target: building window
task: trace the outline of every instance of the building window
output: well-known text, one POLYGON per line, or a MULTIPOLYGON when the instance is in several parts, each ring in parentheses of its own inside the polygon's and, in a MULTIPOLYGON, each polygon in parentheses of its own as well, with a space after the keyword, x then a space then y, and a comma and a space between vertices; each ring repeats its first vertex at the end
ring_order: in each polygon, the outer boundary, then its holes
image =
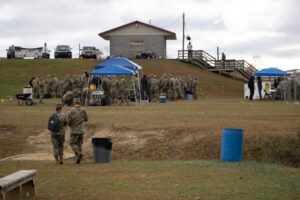
POLYGON ((144 51, 144 42, 140 41, 134 41, 136 42, 131 42, 130 45, 130 51, 137 51, 141 52, 144 51))

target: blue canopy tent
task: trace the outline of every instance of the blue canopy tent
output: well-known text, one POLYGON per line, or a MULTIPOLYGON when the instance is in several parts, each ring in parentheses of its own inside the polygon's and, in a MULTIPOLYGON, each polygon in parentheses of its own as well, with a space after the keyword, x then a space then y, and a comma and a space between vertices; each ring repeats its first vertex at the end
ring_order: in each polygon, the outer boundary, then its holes
POLYGON ((114 58, 110 58, 94 66, 94 69, 100 69, 108 65, 112 65, 110 64, 121 66, 127 68, 131 70, 137 71, 138 70, 142 70, 142 67, 135 63, 123 57, 112 57, 114 58))
MULTIPOLYGON (((94 76, 95 75, 119 75, 134 76, 137 72, 131 70, 123 67, 121 66, 116 65, 112 64, 110 64, 92 72, 90 72, 90 75, 94 76)), ((136 97, 136 89, 134 85, 134 80, 132 79, 133 84, 134 88, 134 93, 136 97)), ((136 102, 137 104, 137 101, 136 102)))
POLYGON ((253 74, 253 76, 289 76, 291 75, 277 68, 271 68, 273 67, 269 68, 263 69, 253 74))
POLYGON ((132 76, 136 74, 137 73, 133 71, 118 65, 110 64, 96 70, 90 73, 90 75, 123 75, 132 76))
MULTIPOLYGON (((142 70, 142 67, 135 63, 131 61, 126 58, 122 57, 112 57, 114 58, 110 58, 94 66, 94 69, 100 69, 108 65, 116 65, 121 66, 134 71, 142 70)), ((138 91, 140 91, 140 81, 138 81, 138 91)), ((139 76, 139 72, 138 74, 137 72, 138 80, 140 80, 139 76)), ((140 98, 140 102, 141 102, 141 98, 140 98)), ((139 95, 140 97, 141 97, 141 95, 139 95)))

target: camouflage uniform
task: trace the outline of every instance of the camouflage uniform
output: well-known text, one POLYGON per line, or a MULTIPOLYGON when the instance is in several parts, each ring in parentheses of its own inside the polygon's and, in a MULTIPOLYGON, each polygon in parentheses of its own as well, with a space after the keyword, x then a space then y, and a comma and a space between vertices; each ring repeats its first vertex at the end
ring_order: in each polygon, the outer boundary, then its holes
POLYGON ((171 74, 168 82, 168 92, 167 94, 169 95, 167 95, 169 99, 174 100, 175 98, 175 90, 176 84, 175 86, 175 81, 172 75, 171 74))
POLYGON ((53 79, 53 96, 56 96, 54 97, 59 98, 58 88, 59 86, 59 82, 55 76, 53 79))
POLYGON ((66 117, 64 113, 62 113, 61 109, 56 112, 56 113, 58 116, 59 123, 59 127, 60 127, 58 132, 55 132, 51 131, 51 140, 53 148, 54 156, 56 160, 57 163, 60 162, 60 164, 63 164, 63 155, 65 136, 65 128, 63 127, 67 126, 67 121, 66 117))
POLYGON ((162 80, 161 82, 162 90, 162 94, 163 92, 166 96, 168 92, 168 88, 169 80, 167 76, 168 75, 165 75, 162 80))
MULTIPOLYGON (((69 143, 71 147, 77 158, 77 163, 80 163, 82 156, 82 149, 84 130, 84 125, 83 123, 88 121, 88 117, 85 109, 82 108, 77 104, 75 106, 70 112, 68 116, 68 123, 71 129, 70 135, 70 139, 69 143)), ((77 100, 78 101, 80 105, 80 101, 75 99, 74 102, 78 104, 77 100)))
POLYGON ((38 78, 34 78, 32 82, 33 90, 33 96, 34 98, 38 98, 39 92, 39 83, 37 79, 38 78))
POLYGON ((81 96, 82 90, 82 83, 79 78, 75 77, 75 79, 72 83, 72 90, 79 94, 79 96, 81 96))
POLYGON ((42 102, 44 95, 44 83, 43 79, 40 79, 39 86, 39 97, 40 97, 39 102, 40 104, 44 103, 42 102))
POLYGON ((62 100, 63 98, 62 103, 64 105, 71 106, 72 104, 73 99, 75 96, 75 92, 73 91, 69 91, 65 94, 64 95, 63 97, 62 100))
MULTIPOLYGON (((133 81, 134 86, 136 91, 136 98, 138 101, 141 97, 141 91, 139 89, 139 81, 136 76, 134 76, 133 81)), ((133 86, 132 89, 134 89, 133 86)))
POLYGON ((51 77, 49 73, 47 76, 47 78, 45 82, 47 84, 46 89, 47 94, 51 94, 51 77))
POLYGON ((193 82, 192 83, 192 87, 193 99, 197 100, 198 96, 198 82, 197 78, 194 78, 193 82))
POLYGON ((152 75, 148 80, 149 95, 149 102, 151 102, 153 100, 154 96, 154 90, 155 88, 154 79, 152 75))
POLYGON ((112 81, 111 79, 111 97, 112 105, 115 105, 116 101, 118 97, 118 90, 119 92, 118 85, 118 79, 116 77, 113 77, 112 81))
POLYGON ((106 77, 103 79, 102 86, 102 87, 104 91, 104 97, 106 100, 107 104, 110 104, 111 98, 111 80, 107 78, 109 77, 106 77))
POLYGON ((61 96, 63 97, 67 92, 72 90, 72 84, 71 80, 68 75, 66 75, 64 80, 61 85, 61 96))
POLYGON ((124 102, 125 100, 128 105, 127 96, 127 90, 126 92, 127 87, 127 83, 123 76, 122 76, 118 83, 118 87, 120 96, 121 98, 120 105, 125 103, 124 102))
POLYGON ((155 102, 159 100, 160 91, 159 93, 160 86, 159 81, 160 80, 158 80, 156 75, 153 75, 153 80, 154 88, 153 97, 155 100, 155 102))
POLYGON ((192 93, 192 89, 193 79, 190 75, 188 79, 186 82, 186 92, 191 94, 192 93))
POLYGON ((89 105, 91 92, 88 87, 85 87, 83 90, 81 95, 82 105, 85 105, 87 103, 87 105, 89 105), (87 99, 87 102, 86 101, 87 99))
POLYGON ((178 89, 179 89, 178 94, 179 92, 179 97, 180 99, 184 99, 185 94, 184 93, 184 79, 183 81, 182 77, 178 77, 179 84, 178 89))

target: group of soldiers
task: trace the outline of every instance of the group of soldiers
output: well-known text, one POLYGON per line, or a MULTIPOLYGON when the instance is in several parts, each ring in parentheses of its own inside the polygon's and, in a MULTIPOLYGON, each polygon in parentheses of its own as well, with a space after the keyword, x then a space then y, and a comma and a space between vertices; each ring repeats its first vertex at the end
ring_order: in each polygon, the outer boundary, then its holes
POLYGON ((192 77, 190 74, 187 79, 183 76, 176 76, 176 77, 171 74, 169 74, 163 73, 161 77, 162 78, 159 78, 155 75, 151 75, 147 77, 146 75, 143 76, 141 80, 141 88, 142 100, 149 100, 150 102, 154 101, 155 102, 159 100, 160 96, 166 96, 166 98, 172 100, 181 99, 185 99, 187 94, 189 94, 193 95, 193 98, 196 99, 198 98, 198 81, 197 77, 192 77))
POLYGON ((192 94, 194 99, 198 99, 198 82, 197 77, 193 77, 189 74, 187 81, 184 76, 179 76, 175 77, 171 74, 168 75, 165 73, 159 78, 154 74, 148 76, 144 75, 139 81, 136 75, 133 79, 133 83, 131 89, 127 90, 127 84, 126 80, 124 76, 120 76, 119 80, 117 76, 105 76, 102 82, 102 86, 104 93, 104 97, 106 100, 106 104, 116 105, 118 100, 120 105, 124 104, 125 102, 128 104, 127 98, 134 100, 137 99, 147 100, 151 102, 159 102, 160 96, 164 96, 168 99, 172 100, 181 99, 185 99, 187 94, 192 94))
MULTIPOLYGON (((112 76, 96 77, 98 84, 94 87, 99 90, 101 85, 104 92, 105 105, 115 105, 117 104, 122 105, 126 102, 128 106, 128 99, 134 100, 138 99, 146 100, 150 102, 159 102, 160 96, 164 96, 168 99, 172 100, 181 99, 185 99, 188 94, 193 95, 193 99, 198 99, 198 82, 197 77, 188 76, 187 79, 183 76, 174 76, 171 74, 164 73, 160 78, 154 74, 146 76, 145 74, 139 81, 137 76, 134 76, 130 89, 129 90, 125 76, 112 76)), ((91 91, 90 84, 96 84, 93 80, 88 81, 88 76, 84 74, 80 76, 74 75, 72 80, 69 74, 66 74, 63 80, 60 81, 55 77, 48 75, 45 80, 34 76, 30 82, 33 89, 33 98, 39 98, 39 103, 43 103, 44 96, 49 98, 53 97, 57 98, 61 98, 62 104, 70 106, 74 98, 80 98, 83 105, 90 102, 91 91)))
POLYGON ((74 75, 72 80, 69 74, 66 74, 63 80, 59 81, 56 77, 52 77, 49 73, 46 79, 35 77, 34 76, 30 82, 30 83, 33 89, 33 98, 39 98, 39 103, 43 103, 43 99, 45 95, 49 98, 53 97, 57 98, 61 98, 62 103, 70 106, 74 98, 80 98, 81 102, 85 103, 86 96, 87 97, 89 97, 88 81, 88 77, 84 74, 80 76, 74 75))

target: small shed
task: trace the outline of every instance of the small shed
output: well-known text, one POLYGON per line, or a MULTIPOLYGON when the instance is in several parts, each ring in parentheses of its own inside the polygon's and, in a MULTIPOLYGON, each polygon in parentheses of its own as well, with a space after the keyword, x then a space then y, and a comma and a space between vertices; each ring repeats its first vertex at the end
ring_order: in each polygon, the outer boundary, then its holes
POLYGON ((99 36, 106 40, 110 41, 110 57, 118 56, 122 56, 128 58, 135 58, 144 54, 150 54, 154 53, 157 58, 166 58, 167 53, 166 46, 167 40, 176 40, 176 33, 148 24, 139 21, 135 21, 109 30, 99 33, 99 36))

